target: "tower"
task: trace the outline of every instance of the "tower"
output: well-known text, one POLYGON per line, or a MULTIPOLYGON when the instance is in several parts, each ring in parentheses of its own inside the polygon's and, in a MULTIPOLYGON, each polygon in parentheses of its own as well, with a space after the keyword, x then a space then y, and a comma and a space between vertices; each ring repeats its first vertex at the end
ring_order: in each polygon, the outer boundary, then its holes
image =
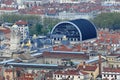
POLYGON ((22 3, 23 5, 23 0, 16 0, 17 4, 21 5, 22 3))
POLYGON ((10 50, 17 50, 20 44, 20 38, 21 40, 20 32, 17 25, 15 24, 11 27, 11 31, 10 42, 10 50))

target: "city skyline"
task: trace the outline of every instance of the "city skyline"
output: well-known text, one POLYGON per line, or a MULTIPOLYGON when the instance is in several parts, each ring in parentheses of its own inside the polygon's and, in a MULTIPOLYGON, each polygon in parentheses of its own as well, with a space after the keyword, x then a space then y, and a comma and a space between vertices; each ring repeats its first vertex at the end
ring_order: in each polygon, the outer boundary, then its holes
POLYGON ((119 0, 61 0, 46 0, 48 1, 40 0, 1 0, 0 11, 0 19, 1 23, 0 30, 0 80, 119 80, 120 78, 120 30, 119 26, 120 26, 119 22, 120 2, 119 0), (31 36, 30 33, 34 33, 31 36))

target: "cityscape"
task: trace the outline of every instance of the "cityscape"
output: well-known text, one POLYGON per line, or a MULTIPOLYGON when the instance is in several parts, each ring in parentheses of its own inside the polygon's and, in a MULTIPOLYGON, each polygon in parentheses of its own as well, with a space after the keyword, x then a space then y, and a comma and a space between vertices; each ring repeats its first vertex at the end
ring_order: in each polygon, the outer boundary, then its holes
POLYGON ((120 54, 120 22, 119 24, 120 18, 120 0, 0 0, 0 80, 120 80, 120 58, 119 60, 120 54))

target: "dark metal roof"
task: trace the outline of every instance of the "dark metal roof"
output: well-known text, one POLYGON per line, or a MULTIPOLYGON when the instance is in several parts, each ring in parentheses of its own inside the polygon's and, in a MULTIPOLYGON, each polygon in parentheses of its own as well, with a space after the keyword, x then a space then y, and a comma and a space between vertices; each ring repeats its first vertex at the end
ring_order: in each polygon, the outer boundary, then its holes
MULTIPOLYGON (((51 33, 52 34, 54 32, 55 28, 62 26, 64 26, 64 24, 71 25, 75 27, 79 33, 80 41, 82 41, 90 39, 97 38, 97 32, 96 28, 94 24, 88 20, 84 19, 75 19, 77 20, 66 21, 58 23, 53 29, 51 33)), ((68 25, 68 27, 69 27, 69 26, 68 25)))
POLYGON ((79 19, 75 20, 69 21, 75 24, 79 29, 81 33, 82 37, 82 40, 85 40, 95 38, 97 37, 97 32, 95 27, 90 21, 83 19, 79 19))

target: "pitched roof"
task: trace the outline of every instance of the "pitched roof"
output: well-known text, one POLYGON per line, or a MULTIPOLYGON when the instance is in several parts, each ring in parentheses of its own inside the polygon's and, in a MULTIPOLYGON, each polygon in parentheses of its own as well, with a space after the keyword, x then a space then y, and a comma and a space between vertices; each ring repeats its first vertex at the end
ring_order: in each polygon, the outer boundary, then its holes
POLYGON ((97 67, 96 65, 79 65, 78 69, 77 67, 78 70, 89 71, 94 71, 98 68, 97 67))
POLYGON ((72 58, 77 59, 75 58, 80 59, 89 59, 89 56, 85 54, 74 54, 74 52, 72 53, 66 53, 62 52, 64 53, 54 52, 43 52, 42 56, 41 54, 42 57, 51 58, 65 58, 74 59, 72 58))
POLYGON ((12 5, 13 1, 14 0, 4 0, 4 4, 8 5, 12 5))
POLYGON ((10 29, 9 28, 1 27, 0 26, 0 31, 1 31, 5 34, 10 33, 10 29))
POLYGON ((24 20, 20 20, 16 22, 16 25, 27 25, 27 22, 23 21, 24 20))
POLYGON ((73 70, 65 70, 61 71, 57 71, 53 74, 65 75, 82 75, 80 74, 85 75, 89 74, 89 73, 82 71, 71 69, 73 70))
POLYGON ((8 11, 17 10, 17 9, 9 7, 5 7, 7 8, 0 8, 0 10, 8 11))
POLYGON ((103 72, 111 72, 120 73, 120 68, 114 68, 104 67, 103 70, 103 72))

